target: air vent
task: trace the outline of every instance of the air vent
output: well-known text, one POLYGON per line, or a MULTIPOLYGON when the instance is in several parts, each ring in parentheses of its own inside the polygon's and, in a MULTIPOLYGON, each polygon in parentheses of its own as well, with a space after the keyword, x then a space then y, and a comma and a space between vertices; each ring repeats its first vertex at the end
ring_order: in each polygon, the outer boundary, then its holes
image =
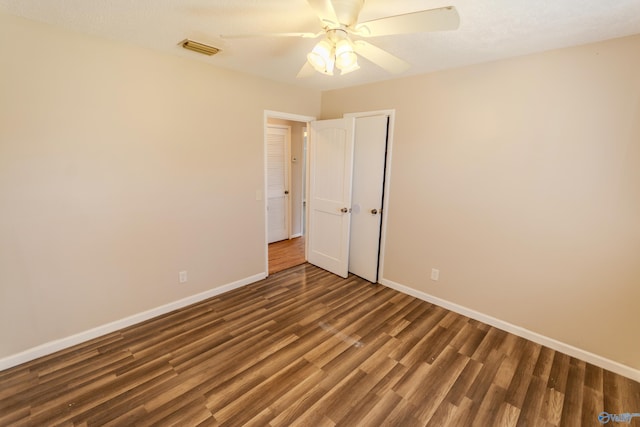
POLYGON ((221 50, 217 48, 187 39, 182 42, 181 44, 183 48, 199 53, 210 56, 217 54, 221 50))

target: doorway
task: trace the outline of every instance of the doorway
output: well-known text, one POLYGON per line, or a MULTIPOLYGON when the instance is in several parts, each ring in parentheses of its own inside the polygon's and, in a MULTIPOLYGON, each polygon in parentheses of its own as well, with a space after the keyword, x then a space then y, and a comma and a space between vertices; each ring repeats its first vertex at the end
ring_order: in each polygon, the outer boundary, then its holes
POLYGON ((306 244, 305 240, 306 228, 306 158, 307 124, 316 118, 272 111, 265 111, 264 127, 265 143, 265 195, 266 247, 266 271, 271 274, 306 262, 306 244), (274 172, 273 163, 269 164, 270 156, 273 161, 274 147, 272 133, 274 128, 288 129, 290 133, 290 151, 282 156, 283 165, 274 172), (278 208, 281 204, 276 196, 285 201, 289 207, 288 224, 285 232, 274 233, 274 230, 284 223, 278 208), (281 171, 288 168, 289 183, 280 189, 277 181, 281 178, 281 171))
MULTIPOLYGON (((375 283, 383 277, 384 260, 386 236, 390 169, 395 114, 395 110, 381 110, 369 112, 344 114, 345 123, 351 120, 354 125, 356 121, 361 121, 361 127, 369 127, 369 120, 360 120, 358 119, 376 116, 380 119, 380 133, 382 137, 380 146, 384 147, 384 153, 381 158, 381 167, 376 180, 383 182, 377 184, 379 195, 378 201, 371 204, 362 202, 360 207, 367 218, 374 219, 375 224, 371 229, 375 235, 368 237, 366 247, 374 247, 368 259, 368 277, 355 271, 354 265, 349 265, 350 252, 350 220, 341 222, 342 231, 338 233, 342 235, 346 232, 347 244, 346 251, 342 248, 339 252, 346 258, 347 266, 341 261, 341 272, 332 271, 330 267, 328 270, 344 277, 349 273, 359 275, 375 283)), ((315 243, 310 241, 309 233, 312 227, 319 227, 323 222, 318 223, 309 216, 312 211, 314 193, 309 193, 311 180, 308 169, 303 174, 306 179, 302 188, 306 189, 302 200, 301 236, 305 239, 301 242, 304 247, 305 254, 303 259, 294 265, 307 261, 316 264, 309 257, 313 254, 323 252, 326 247, 333 246, 333 244, 322 246, 322 242, 326 243, 328 234, 322 233, 316 233, 315 243), (305 218, 309 220, 305 225, 305 218), (320 240, 316 238, 322 236, 320 240)), ((266 131, 269 121, 276 123, 280 120, 291 122, 298 122, 307 129, 313 130, 310 134, 315 132, 313 138, 315 142, 312 147, 318 148, 318 144, 322 140, 314 129, 322 122, 316 122, 315 118, 271 111, 265 111, 264 122, 266 139, 266 131), (312 121, 314 126, 309 127, 312 121)), ((344 205, 338 210, 343 213, 345 217, 351 217, 353 208, 351 197, 351 187, 349 187, 349 197, 343 201, 344 205)), ((301 164, 303 171, 309 164, 310 160, 313 156, 310 148, 309 153, 304 155, 301 164)), ((266 236, 265 241, 267 248, 265 259, 265 271, 271 273, 269 259, 268 240, 266 236)), ((266 190, 266 160, 265 162, 265 194, 266 190)), ((335 174, 331 173, 332 178, 329 182, 335 181, 335 174)), ((265 219, 268 220, 265 200, 265 219)), ((361 244, 356 237, 355 246, 361 244)), ((369 182, 369 178, 365 178, 362 182, 369 182)), ((265 160, 266 158, 266 141, 265 143, 265 160)), ((326 190, 327 184, 322 187, 326 190)), ((289 236, 295 238, 293 233, 289 236)))
POLYGON ((385 242, 386 218, 388 193, 394 110, 387 110, 365 113, 347 114, 341 119, 315 121, 311 123, 311 147, 309 151, 310 172, 309 177, 309 230, 307 248, 307 258, 309 262, 342 277, 347 277, 351 272, 376 284, 382 275, 385 242))

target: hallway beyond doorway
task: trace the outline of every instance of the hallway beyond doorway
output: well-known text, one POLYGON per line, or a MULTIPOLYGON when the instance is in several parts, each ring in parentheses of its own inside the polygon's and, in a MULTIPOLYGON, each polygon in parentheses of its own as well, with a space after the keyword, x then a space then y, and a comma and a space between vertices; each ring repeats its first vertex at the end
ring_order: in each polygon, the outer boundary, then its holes
POLYGON ((301 264, 306 263, 305 254, 305 243, 304 236, 292 239, 275 242, 268 245, 269 271, 269 275, 301 264))

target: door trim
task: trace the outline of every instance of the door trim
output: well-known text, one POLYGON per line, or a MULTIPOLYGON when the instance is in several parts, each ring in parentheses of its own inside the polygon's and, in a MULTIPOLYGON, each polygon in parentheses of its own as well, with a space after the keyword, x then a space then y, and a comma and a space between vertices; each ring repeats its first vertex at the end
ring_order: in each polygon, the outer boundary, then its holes
POLYGON ((382 223, 381 227, 380 248, 379 252, 380 254, 378 270, 378 284, 384 279, 384 261, 386 250, 387 220, 389 211, 389 202, 392 158, 392 154, 395 120, 395 109, 390 109, 386 110, 380 110, 367 112, 345 113, 343 117, 351 117, 355 118, 375 116, 387 116, 389 120, 387 139, 387 151, 384 189, 382 223))
MULTIPOLYGON (((269 118, 287 120, 299 122, 306 122, 308 127, 310 122, 316 120, 316 116, 308 116, 270 110, 264 110, 263 117, 263 182, 262 189, 257 191, 257 196, 261 191, 261 198, 263 202, 263 224, 264 234, 263 238, 264 256, 264 275, 268 278, 268 266, 269 262, 268 257, 268 231, 267 190, 267 130, 269 118)), ((308 173, 308 163, 306 163, 307 168, 308 173)), ((305 259, 306 257, 306 247, 305 249, 305 259)), ((307 162, 307 158, 303 161, 307 162)), ((308 178, 307 181, 306 185, 308 185, 308 178)), ((304 233, 306 234, 306 228, 304 233)))

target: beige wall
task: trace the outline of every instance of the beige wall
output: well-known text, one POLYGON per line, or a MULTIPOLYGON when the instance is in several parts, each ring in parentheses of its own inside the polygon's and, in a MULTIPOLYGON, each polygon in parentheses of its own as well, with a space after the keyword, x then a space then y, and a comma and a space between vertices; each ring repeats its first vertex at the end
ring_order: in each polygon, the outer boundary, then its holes
MULTIPOLYGON (((256 191, 263 190, 263 113, 264 109, 316 116, 321 112, 319 94, 112 42, 83 36, 0 14, 0 358, 256 274, 264 271, 264 201, 256 201, 256 191), (189 283, 178 285, 177 272, 189 271, 189 283)), ((640 343, 636 340, 640 314, 640 62, 640 36, 327 93, 322 96, 322 115, 328 119, 349 112, 396 108, 385 278, 640 369, 640 343), (439 282, 427 280, 432 266, 442 270, 439 282)))
POLYGON ((256 191, 263 191, 263 119, 264 109, 316 116, 320 113, 320 94, 219 69, 205 64, 60 30, 0 13, 0 358, 264 272, 264 201, 256 199, 256 191), (189 283, 178 285, 178 271, 188 270, 189 283))
POLYGON ((303 211, 303 168, 305 160, 303 156, 304 146, 303 133, 306 128, 306 123, 273 118, 269 118, 267 123, 279 125, 290 126, 291 130, 291 144, 290 163, 289 163, 291 179, 290 185, 291 205, 291 235, 303 234, 303 221, 302 217, 303 211), (296 157, 296 161, 292 160, 296 157))
POLYGON ((347 112, 396 109, 396 117, 384 275, 386 279, 469 308, 637 369, 640 365, 640 342, 636 336, 640 318, 640 55, 640 36, 612 41, 325 93, 322 99, 322 118, 336 118, 347 112), (440 268, 440 281, 429 280, 431 268, 440 268))

